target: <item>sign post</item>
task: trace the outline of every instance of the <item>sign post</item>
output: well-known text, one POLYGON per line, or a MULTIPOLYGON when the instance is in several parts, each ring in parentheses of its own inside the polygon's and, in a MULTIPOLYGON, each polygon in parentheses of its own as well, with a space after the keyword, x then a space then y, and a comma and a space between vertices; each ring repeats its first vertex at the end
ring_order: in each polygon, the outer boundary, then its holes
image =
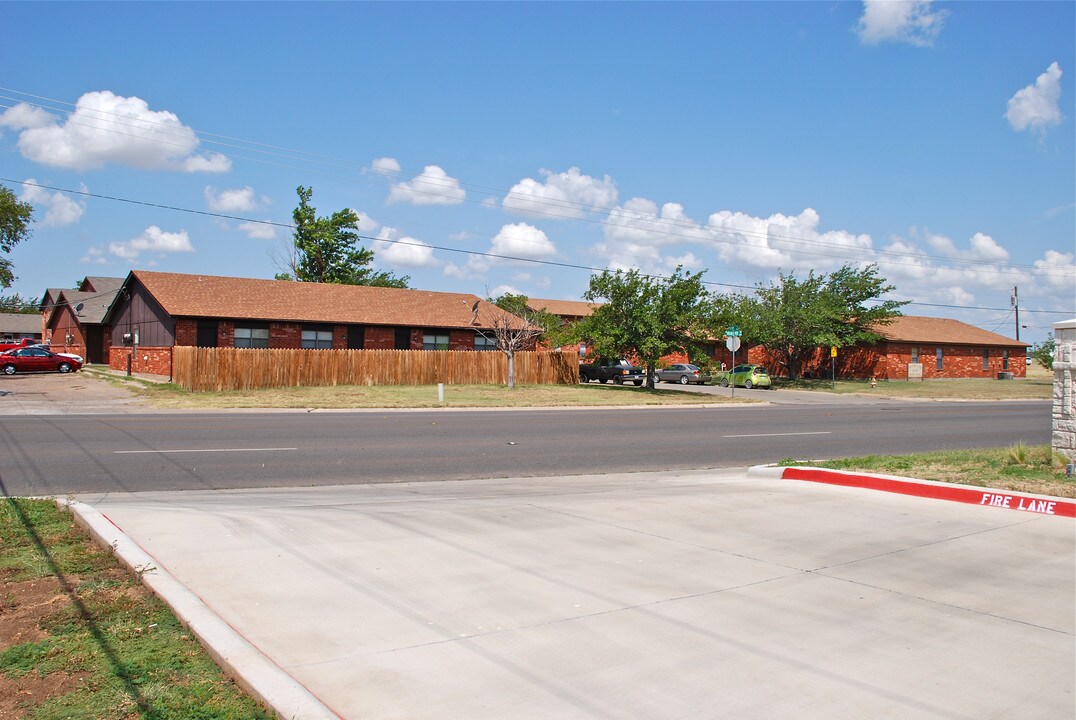
POLYGON ((733 372, 736 366, 735 357, 736 351, 741 347, 741 339, 742 333, 738 326, 734 325, 726 331, 726 346, 732 354, 732 366, 729 371, 730 375, 732 391, 732 397, 735 398, 735 382, 733 372))
POLYGON ((831 388, 835 391, 835 363, 838 352, 837 346, 831 346, 831 388))

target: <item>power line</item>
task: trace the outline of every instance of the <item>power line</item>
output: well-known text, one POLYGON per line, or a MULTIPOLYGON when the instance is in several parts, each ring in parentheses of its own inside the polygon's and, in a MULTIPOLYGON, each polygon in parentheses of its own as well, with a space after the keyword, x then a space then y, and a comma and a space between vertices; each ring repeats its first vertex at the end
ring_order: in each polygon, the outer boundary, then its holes
MULTIPOLYGON (((586 265, 476 251, 404 240, 394 240, 358 234, 357 238, 370 242, 381 242, 405 246, 424 248, 493 259, 588 271, 592 273, 601 273, 607 269, 586 265)), ((198 210, 83 191, 62 188, 34 183, 22 183, 33 187, 125 203, 209 217, 267 225, 293 230, 295 226, 289 223, 282 223, 214 212, 198 210)), ((1008 310, 1008 308, 1000 308, 939 304, 910 301, 910 305, 938 307, 971 310, 1008 310)), ((757 288, 753 286, 702 280, 705 285, 752 291, 757 288)), ((1072 314, 1065 311, 1039 310, 1027 311, 1063 315, 1072 314)), ((664 279, 668 277, 656 274, 644 274, 645 277, 664 279)), ((22 182, 0 176, 0 181, 14 183, 22 182)))
MULTIPOLYGON (((449 197, 446 193, 414 187, 415 181, 448 187, 475 188, 502 194, 521 196, 533 204, 571 211, 570 215, 528 208, 525 213, 559 219, 569 219, 610 227, 618 227, 611 219, 616 209, 601 209, 602 219, 586 217, 586 213, 597 213, 597 209, 589 204, 539 196, 453 180, 450 184, 422 174, 410 176, 410 192, 437 197, 449 197)), ((642 216, 636 213, 634 219, 647 225, 650 234, 700 241, 696 235, 672 231, 676 228, 711 234, 706 239, 717 244, 739 245, 739 241, 719 239, 715 234, 724 234, 748 239, 775 240, 801 246, 834 247, 830 242, 811 240, 767 231, 763 232, 740 228, 720 228, 677 219, 642 216)), ((206 139, 206 143, 293 160, 306 160, 334 168, 367 173, 367 169, 360 164, 341 158, 205 132, 182 126, 198 138, 220 138, 231 142, 206 139)), ((1030 264, 1006 263, 966 258, 920 254, 915 259, 940 261, 976 266, 995 268, 997 273, 1009 275, 1053 275, 1055 270, 1030 264)), ((773 247, 775 251, 847 260, 852 252, 864 261, 872 261, 878 256, 908 258, 910 253, 845 246, 839 254, 814 251, 793 247, 773 247)), ((157 138, 136 135, 72 120, 73 111, 0 95, 4 99, 39 108, 67 114, 69 123, 179 147, 189 147, 189 144, 169 143, 157 138)), ((85 111, 126 120, 126 116, 91 108, 81 108, 75 104, 0 86, 0 90, 85 111)), ((156 133, 176 135, 175 126, 141 118, 136 126, 105 118, 98 118, 125 127, 160 126, 156 133)), ((329 173, 323 170, 314 170, 321 174, 391 189, 398 186, 367 178, 329 173)), ((226 157, 292 169, 312 170, 252 157, 217 153, 226 157)), ((888 265, 913 266, 919 263, 887 261, 888 265)), ((377 175, 403 177, 403 173, 378 171, 377 175)), ((485 203, 464 197, 464 202, 485 203)), ((0 107, 13 107, 0 103, 0 107)), ((947 268, 958 271, 962 268, 947 268)))

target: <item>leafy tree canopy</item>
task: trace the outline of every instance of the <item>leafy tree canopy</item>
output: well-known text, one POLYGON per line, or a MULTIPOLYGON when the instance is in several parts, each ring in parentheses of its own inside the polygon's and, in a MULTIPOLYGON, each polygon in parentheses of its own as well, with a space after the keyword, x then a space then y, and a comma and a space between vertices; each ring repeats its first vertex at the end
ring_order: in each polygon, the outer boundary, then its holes
POLYGON ((653 372, 662 356, 679 351, 696 352, 698 343, 714 336, 714 328, 727 318, 727 306, 708 292, 702 284, 702 273, 688 274, 679 266, 669 278, 657 278, 643 274, 637 270, 606 272, 591 277, 589 287, 582 297, 590 301, 605 301, 592 314, 575 325, 575 337, 591 344, 598 354, 609 357, 632 356, 647 367, 647 386, 653 388, 653 372))
POLYGON ((816 275, 812 269, 804 279, 797 278, 794 273, 780 274, 778 281, 757 285, 754 297, 742 298, 740 302, 740 324, 747 342, 763 345, 779 362, 785 365, 791 378, 796 378, 804 361, 810 358, 817 348, 830 346, 845 347, 861 343, 875 342, 879 338, 874 328, 900 315, 899 309, 908 303, 879 299, 894 287, 878 274, 877 266, 872 264, 859 270, 847 264, 832 273, 816 275))
POLYGON ((489 302, 510 313, 525 320, 530 324, 541 328, 543 337, 553 346, 562 344, 566 341, 565 332, 559 317, 544 310, 534 310, 529 307, 529 297, 521 294, 504 293, 496 298, 487 298, 489 302))
POLYGON ((335 212, 330 216, 319 217, 310 202, 313 190, 299 185, 297 192, 300 202, 293 212, 293 248, 286 272, 277 274, 275 279, 287 279, 308 282, 407 288, 410 277, 398 277, 386 271, 378 271, 370 267, 374 259, 373 251, 361 246, 358 231, 358 216, 353 210, 347 209, 335 212))
POLYGON ((1029 349, 1028 353, 1030 357, 1044 368, 1048 370, 1052 370, 1056 345, 1056 340, 1051 332, 1046 340, 1035 344, 1029 349))
MULTIPOLYGON (((20 242, 29 238, 31 233, 30 226, 32 220, 33 206, 27 202, 20 202, 12 191, 4 186, 0 186, 0 252, 7 254, 20 242)), ((13 265, 9 258, 0 257, 0 288, 9 288, 15 278, 13 271, 13 265)))
POLYGON ((9 296, 0 296, 0 312, 6 313, 29 314, 38 314, 40 302, 38 298, 24 298, 17 293, 9 296))

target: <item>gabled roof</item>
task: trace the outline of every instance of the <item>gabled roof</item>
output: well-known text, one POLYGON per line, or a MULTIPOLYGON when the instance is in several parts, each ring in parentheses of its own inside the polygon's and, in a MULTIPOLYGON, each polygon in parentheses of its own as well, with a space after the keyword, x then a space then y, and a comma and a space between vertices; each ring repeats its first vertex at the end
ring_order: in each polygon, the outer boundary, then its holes
POLYGON ((66 288, 47 288, 45 292, 42 296, 39 305, 39 309, 43 312, 50 312, 56 304, 60 295, 66 288))
POLYGON ((107 311, 119 291, 119 285, 110 290, 102 292, 94 292, 71 290, 62 290, 56 306, 68 305, 71 309, 72 313, 76 315, 80 324, 84 325, 91 324, 102 324, 107 311), (80 310, 75 310, 79 304, 83 306, 80 310))
POLYGON ((562 317, 589 317, 597 307, 603 303, 594 303, 582 301, 561 300, 529 298, 527 304, 530 309, 537 311, 543 310, 548 313, 562 317))
POLYGON ((92 276, 86 276, 80 285, 79 290, 85 292, 105 293, 118 291, 124 282, 124 278, 120 277, 92 276))
POLYGON ((888 341, 938 344, 945 345, 969 345, 1026 348, 1028 344, 952 319, 916 316, 902 316, 894 319, 892 323, 875 326, 874 330, 888 341))
POLYGON ((492 328, 496 319, 510 315, 475 295, 404 289, 169 273, 139 270, 130 272, 125 284, 138 280, 171 317, 197 317, 253 320, 448 328, 492 328))

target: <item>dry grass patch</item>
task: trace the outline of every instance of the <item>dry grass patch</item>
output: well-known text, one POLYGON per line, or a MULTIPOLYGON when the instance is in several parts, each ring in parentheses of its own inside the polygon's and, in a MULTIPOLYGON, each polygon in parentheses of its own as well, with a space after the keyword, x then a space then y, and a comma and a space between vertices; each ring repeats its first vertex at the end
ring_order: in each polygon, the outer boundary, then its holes
POLYGON ((870 381, 848 380, 837 380, 834 388, 829 380, 796 380, 778 379, 778 387, 799 390, 808 390, 841 394, 860 394, 896 398, 940 399, 959 400, 1026 399, 1048 399, 1052 397, 1052 376, 1043 376, 1037 373, 1025 379, 1003 380, 989 379, 947 379, 916 381, 895 380, 878 382, 877 388, 870 388, 870 381))
POLYGON ((1066 462, 1047 445, 1028 446, 1019 443, 1009 448, 998 448, 932 452, 895 456, 874 455, 835 460, 818 461, 804 460, 784 460, 781 465, 805 465, 833 469, 878 473, 1003 490, 1076 499, 1076 479, 1066 475, 1066 462))
POLYGON ((520 386, 510 389, 504 386, 476 385, 444 385, 444 402, 439 402, 437 386, 347 386, 283 388, 259 390, 193 393, 168 385, 153 385, 139 390, 155 407, 169 409, 263 408, 326 409, 398 408, 567 407, 650 405, 689 405, 752 402, 741 398, 731 399, 717 396, 631 387, 572 385, 542 385, 520 386))

